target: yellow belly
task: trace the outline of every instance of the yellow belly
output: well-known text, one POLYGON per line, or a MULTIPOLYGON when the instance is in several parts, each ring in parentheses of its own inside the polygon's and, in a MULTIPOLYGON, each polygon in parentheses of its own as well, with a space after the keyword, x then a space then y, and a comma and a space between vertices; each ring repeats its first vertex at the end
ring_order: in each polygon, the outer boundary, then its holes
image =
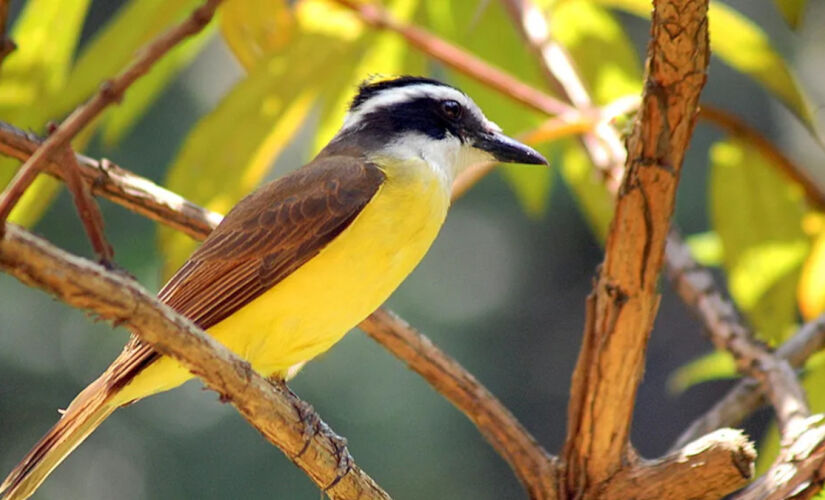
MULTIPOLYGON (((325 247, 319 254, 265 293, 207 331, 233 351, 248 360, 257 371, 267 375, 287 376, 291 367, 296 367, 327 350, 349 330, 384 302, 421 260, 435 238, 445 218, 449 202, 449 192, 442 181, 423 162, 394 165, 386 169, 387 179, 373 198, 347 229, 325 247)), ((125 402, 173 388, 191 378, 191 374, 172 359, 164 357, 151 364, 123 389, 117 400, 125 402)))

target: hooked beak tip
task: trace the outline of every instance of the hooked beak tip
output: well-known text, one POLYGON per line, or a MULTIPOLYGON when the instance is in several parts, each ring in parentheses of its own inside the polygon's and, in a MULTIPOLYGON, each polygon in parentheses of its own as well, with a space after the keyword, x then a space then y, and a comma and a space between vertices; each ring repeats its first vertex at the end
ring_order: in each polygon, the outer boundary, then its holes
POLYGON ((496 160, 509 163, 515 163, 541 165, 549 165, 548 161, 539 153, 532 148, 497 131, 491 131, 480 134, 474 144, 475 147, 485 151, 492 155, 496 160))

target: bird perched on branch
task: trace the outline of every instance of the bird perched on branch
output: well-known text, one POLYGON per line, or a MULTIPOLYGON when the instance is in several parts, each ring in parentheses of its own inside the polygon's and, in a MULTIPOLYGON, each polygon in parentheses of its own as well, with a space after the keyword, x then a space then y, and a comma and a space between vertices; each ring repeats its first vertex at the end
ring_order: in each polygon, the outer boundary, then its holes
MULTIPOLYGON (((384 301, 423 258, 445 220, 454 177, 471 164, 489 160, 546 165, 546 160, 536 151, 502 134, 467 95, 452 86, 427 78, 407 76, 361 84, 341 129, 313 161, 284 177, 263 186, 239 202, 161 290, 158 298, 250 362, 255 371, 288 380, 308 361, 329 348, 384 301)), ((134 337, 105 372, 76 397, 59 420, 0 485, 0 492, 6 500, 28 498, 56 466, 117 408, 153 394, 172 389, 194 376, 182 366, 134 337)))

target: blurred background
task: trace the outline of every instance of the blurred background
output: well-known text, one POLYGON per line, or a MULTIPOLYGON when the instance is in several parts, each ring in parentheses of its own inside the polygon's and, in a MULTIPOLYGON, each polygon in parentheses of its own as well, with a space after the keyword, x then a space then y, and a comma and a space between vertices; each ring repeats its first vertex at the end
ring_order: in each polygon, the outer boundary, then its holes
MULTIPOLYGON (((569 380, 579 349, 586 296, 603 253, 591 218, 584 216, 570 182, 561 175, 566 154, 552 145, 542 145, 554 164, 550 176, 541 180, 539 196, 526 204, 511 178, 494 171, 454 205, 439 238, 425 260, 393 296, 388 305, 455 358, 502 400, 549 452, 557 452, 564 441, 569 380)), ((35 497, 40 499, 311 498, 322 496, 307 478, 214 393, 195 380, 174 391, 153 397, 117 412, 54 472, 35 497)), ((308 365, 290 386, 345 438, 356 461, 396 498, 503 499, 525 497, 511 471, 463 415, 394 357, 356 329, 334 348, 308 365)), ((128 332, 102 324, 0 273, 0 471, 4 476, 58 417, 58 411, 105 368, 127 339, 128 332)), ((116 142, 97 135, 86 138, 85 155, 104 158, 178 191, 198 176, 170 178, 170 168, 180 163, 188 135, 248 73, 220 34, 212 30, 186 65, 179 68, 116 142)), ((679 392, 668 382, 678 368, 712 350, 699 325, 663 280, 663 300, 649 346, 646 373, 639 392, 633 425, 633 443, 646 458, 661 455, 694 418, 701 414, 731 386, 731 380, 706 381, 679 392)), ((714 58, 702 100, 730 110, 767 136, 824 183, 823 152, 797 117, 754 80, 714 58)), ((821 123, 825 101, 825 3, 811 2, 797 31, 791 30, 769 0, 724 2, 754 22, 797 76, 815 116, 821 123)), ((150 290, 158 290, 173 254, 154 223, 101 199, 107 230, 118 262, 150 290)), ((700 122, 684 166, 675 219, 687 235, 711 230, 708 150, 723 134, 700 122)), ((275 178, 305 162, 315 150, 316 130, 325 126, 333 101, 310 105, 301 126, 276 158, 269 159, 260 180, 275 178)), ((68 194, 62 188, 33 229, 64 249, 89 257, 91 251, 68 194)), ((469 20, 453 17, 465 35, 495 41, 513 30, 497 1, 458 2, 477 14, 469 20), (502 24, 501 33, 486 29, 488 21, 502 24)), ((81 54, 126 2, 93 0, 78 37, 81 54)), ((625 11, 608 12, 628 36, 641 69, 649 22, 625 11)), ((508 103, 489 110, 479 98, 489 117, 514 134, 527 130, 511 114, 521 107, 508 103)), ((19 123, 20 114, 1 107, 0 119, 41 132, 44 121, 63 116, 39 116, 36 123, 19 123)), ((766 430, 771 414, 763 409, 745 424, 754 440, 766 430)), ((422 71, 460 84, 464 82, 435 63, 423 61, 422 71)), ((231 157, 222 156, 222 174, 240 176, 231 157)), ((11 26, 21 14, 25 2, 11 1, 11 26)), ((333 85, 338 93, 355 91, 349 78, 333 85)), ((29 113, 46 103, 40 100, 29 103, 29 113)), ((533 57, 526 49, 513 63, 533 57)), ((711 36, 727 37, 711 25, 711 36)), ((213 154, 201 144, 201 156, 213 154)), ((416 21, 428 25, 424 13, 416 21)))

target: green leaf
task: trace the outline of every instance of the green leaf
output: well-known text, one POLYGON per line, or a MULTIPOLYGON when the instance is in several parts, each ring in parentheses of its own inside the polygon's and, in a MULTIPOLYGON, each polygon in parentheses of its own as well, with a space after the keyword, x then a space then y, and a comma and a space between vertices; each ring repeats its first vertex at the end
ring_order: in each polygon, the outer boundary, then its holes
MULTIPOLYGON (((401 74, 422 74, 426 72, 426 60, 417 52, 413 52, 402 38, 391 32, 370 30, 362 35, 357 42, 361 55, 357 64, 353 65, 349 74, 343 75, 331 88, 331 92, 324 96, 321 109, 321 120, 314 141, 314 152, 320 151, 340 128, 354 93, 360 83, 369 77, 382 76, 391 76, 401 74), (337 93, 332 88, 338 88, 337 93)), ((420 5, 419 0, 397 0, 387 7, 394 18, 402 22, 413 18, 420 5)))
MULTIPOLYGON (((200 121, 190 134, 169 171, 166 187, 215 211, 224 213, 261 182, 270 170, 273 161, 284 148, 305 120, 324 85, 339 81, 338 75, 353 63, 352 44, 342 43, 340 38, 316 35, 302 35, 290 46, 290 50, 257 64, 246 78, 236 85, 212 112, 200 121)), ((167 275, 176 269, 194 249, 196 243, 176 232, 160 228, 159 243, 165 258, 165 270, 167 275)))
POLYGON ((713 231, 694 234, 686 237, 685 241, 690 249, 694 259, 700 264, 711 267, 717 267, 721 265, 723 260, 724 250, 721 239, 717 233, 713 231))
POLYGON ((555 7, 548 13, 549 21, 553 27, 554 38, 567 50, 575 64, 581 78, 590 90, 595 102, 604 106, 617 98, 629 95, 640 95, 642 88, 642 73, 639 58, 631 42, 621 26, 608 11, 589 0, 566 0, 555 2, 555 7))
MULTIPOLYGON (((41 133, 46 122, 58 118, 61 113, 51 105, 64 87, 89 4, 89 0, 32 0, 26 4, 12 31, 12 37, 19 47, 5 60, 0 81, 0 118, 22 128, 29 128, 41 133)), ((29 227, 38 220, 59 187, 59 181, 41 175, 24 195, 10 215, 10 221, 29 227)), ((0 185, 5 186, 13 177, 18 161, 2 157, 0 161, 0 185)))
POLYGON ((678 394, 697 384, 714 380, 735 378, 738 374, 733 357, 726 351, 717 350, 689 362, 675 370, 669 378, 667 383, 668 391, 673 394, 678 394))
MULTIPOLYGON (((812 131, 816 130, 814 114, 808 98, 783 58, 775 49, 766 33, 752 21, 731 7, 720 2, 712 1, 708 13, 710 28, 712 53, 734 69, 749 76, 769 91, 801 119, 807 128, 812 131)), ((649 0, 592 0, 602 5, 618 8, 643 17, 649 17, 652 11, 649 0)))
POLYGON ((242 65, 249 70, 269 56, 284 49, 296 34, 296 21, 293 11, 284 0, 237 0, 223 4, 221 12, 221 32, 225 41, 242 65))
POLYGON ((754 149, 739 141, 732 139, 716 143, 711 149, 710 196, 710 210, 713 228, 718 233, 724 248, 724 267, 727 273, 730 292, 739 308, 743 311, 762 339, 775 342, 783 340, 796 322, 796 287, 801 265, 809 249, 808 239, 802 228, 802 219, 805 214, 805 205, 802 190, 796 185, 790 183, 754 149))
POLYGON ((785 20, 791 28, 796 29, 800 26, 807 2, 807 0, 773 0, 777 8, 780 12, 785 20))
MULTIPOLYGON (((535 55, 525 48, 525 43, 500 2, 480 2, 476 0, 465 0, 446 2, 442 0, 426 0, 428 24, 439 36, 459 45, 528 84, 539 87, 545 86, 545 80, 539 63, 535 55)), ((490 119, 500 125, 506 133, 513 135, 538 126, 545 119, 541 114, 458 72, 447 69, 446 73, 450 81, 470 95, 490 119)), ((511 187, 526 213, 535 215, 548 206, 552 176, 545 170, 518 165, 499 169, 511 187)))
MULTIPOLYGON (((197 0, 131 0, 119 10, 109 22, 95 34, 92 40, 87 44, 73 67, 58 107, 60 113, 66 113, 94 93, 104 80, 116 74, 132 61, 137 50, 162 31, 191 13, 201 2, 197 0)), ((130 91, 127 91, 124 102, 130 98, 130 91)))
MULTIPOLYGON (((554 29, 554 35, 575 62, 580 76, 596 104, 604 105, 618 98, 641 93, 642 73, 637 54, 621 26, 607 10, 587 0, 554 1, 547 15, 554 29)), ((600 241, 604 241, 613 213, 614 202, 581 143, 568 140, 564 151, 561 166, 562 177, 575 195, 579 205, 594 234, 600 241)))
POLYGON ((120 141, 122 137, 130 131, 133 126, 143 115, 167 87, 178 75, 200 52, 205 45, 212 37, 215 31, 215 24, 210 23, 198 34, 187 39, 174 48, 153 66, 150 71, 131 86, 127 92, 127 97, 120 104, 109 109, 106 113, 103 123, 103 140, 108 146, 120 141))
POLYGON ((582 212, 596 238, 602 243, 605 239, 613 216, 614 204, 613 197, 599 177, 581 143, 576 141, 568 140, 565 145, 559 167, 562 177, 577 199, 579 208, 582 212))

